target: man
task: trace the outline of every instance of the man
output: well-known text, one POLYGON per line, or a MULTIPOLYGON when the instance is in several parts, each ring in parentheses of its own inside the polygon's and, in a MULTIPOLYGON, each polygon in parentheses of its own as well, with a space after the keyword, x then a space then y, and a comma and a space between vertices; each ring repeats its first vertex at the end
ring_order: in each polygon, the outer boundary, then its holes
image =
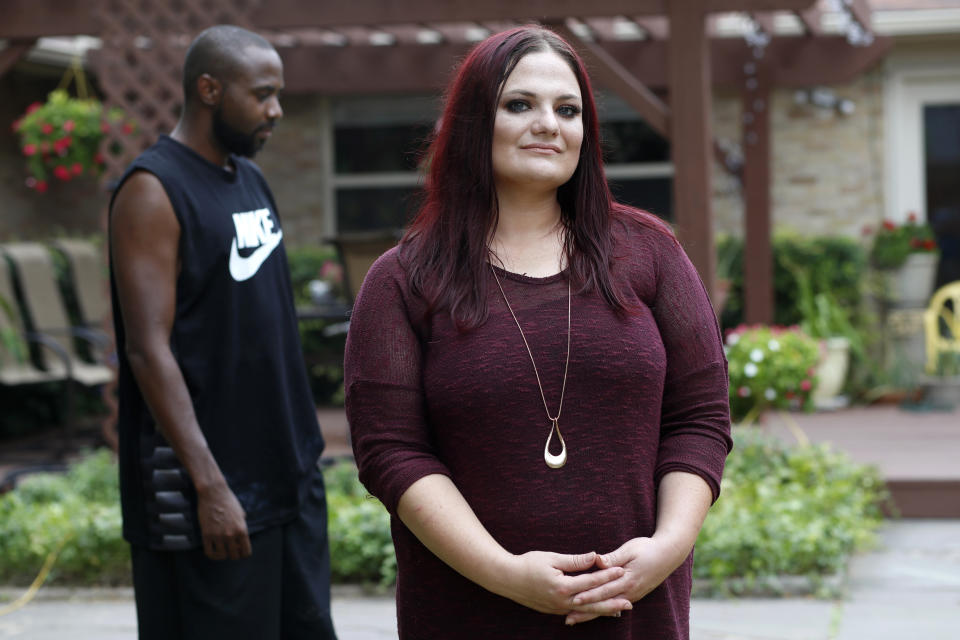
POLYGON ((264 144, 282 113, 278 98, 283 86, 282 62, 275 49, 260 36, 235 26, 216 26, 201 33, 188 49, 183 71, 185 102, 178 126, 135 160, 125 173, 110 205, 111 283, 119 361, 121 487, 125 538, 130 542, 140 638, 257 638, 335 638, 329 612, 329 563, 324 486, 317 464, 323 445, 301 355, 287 262, 274 198, 258 168, 249 160, 264 144))

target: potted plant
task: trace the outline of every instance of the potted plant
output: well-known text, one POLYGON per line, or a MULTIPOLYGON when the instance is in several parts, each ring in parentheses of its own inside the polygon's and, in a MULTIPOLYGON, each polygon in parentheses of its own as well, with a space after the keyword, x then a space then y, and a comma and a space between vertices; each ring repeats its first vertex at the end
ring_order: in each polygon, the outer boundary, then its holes
POLYGON ((742 325, 726 333, 725 350, 728 362, 730 403, 732 419, 748 425, 765 409, 772 408, 812 410, 812 393, 817 383, 816 368, 820 355, 818 343, 798 327, 784 327, 761 325, 748 326, 742 325))
POLYGON ((100 149, 101 139, 116 126, 125 134, 133 133, 136 125, 125 120, 121 109, 112 109, 105 113, 102 105, 98 100, 88 97, 72 97, 62 88, 50 93, 45 103, 35 102, 29 106, 24 114, 13 123, 12 128, 19 135, 21 152, 25 158, 28 176, 25 182, 28 187, 39 193, 47 192, 53 178, 58 182, 67 182, 85 174, 98 175, 102 170, 104 161, 100 149))
POLYGON ((784 258, 783 263, 793 276, 796 286, 796 305, 801 317, 800 326, 806 334, 819 341, 821 353, 816 369, 818 381, 812 396, 814 405, 818 408, 826 409, 839 408, 847 404, 847 398, 842 395, 847 379, 852 353, 862 360, 865 356, 865 348, 862 333, 853 325, 852 310, 842 306, 824 283, 814 284, 811 267, 797 264, 784 258))
MULTIPOLYGON (((916 212, 909 212, 906 224, 898 224, 886 219, 874 234, 870 255, 872 265, 877 269, 888 274, 887 293, 888 297, 894 304, 904 307, 924 307, 931 296, 938 254, 933 232, 929 224, 919 222, 916 212)), ((866 229, 866 234, 872 234, 872 230, 866 229)))

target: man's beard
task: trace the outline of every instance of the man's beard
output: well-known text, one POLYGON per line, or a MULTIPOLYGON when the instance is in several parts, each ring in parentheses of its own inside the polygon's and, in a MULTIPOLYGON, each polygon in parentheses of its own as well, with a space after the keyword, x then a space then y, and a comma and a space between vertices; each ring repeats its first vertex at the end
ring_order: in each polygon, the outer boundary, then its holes
POLYGON ((218 108, 214 111, 212 123, 214 136, 221 147, 229 153, 246 157, 253 157, 263 146, 266 140, 257 138, 256 134, 263 130, 271 128, 270 124, 262 125, 248 135, 230 126, 222 117, 222 108, 218 108))

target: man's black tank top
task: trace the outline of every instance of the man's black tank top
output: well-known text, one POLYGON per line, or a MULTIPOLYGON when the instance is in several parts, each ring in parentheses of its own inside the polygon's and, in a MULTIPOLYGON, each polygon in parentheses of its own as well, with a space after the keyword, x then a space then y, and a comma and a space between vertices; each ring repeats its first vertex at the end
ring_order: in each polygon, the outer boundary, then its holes
MULTIPOLYGON (((176 312, 169 344, 186 381, 199 425, 219 466, 246 513, 250 534, 294 518, 323 446, 302 355, 281 228, 273 196, 259 169, 247 159, 231 156, 234 172, 214 165, 188 147, 164 135, 129 166, 120 183, 139 170, 156 175, 166 192, 180 225, 180 271, 176 284, 176 312)), ((132 543, 159 549, 191 548, 200 545, 195 518, 195 496, 186 474, 159 433, 133 376, 125 353, 126 341, 111 263, 111 286, 119 368, 119 421, 121 492, 125 538, 132 543)))

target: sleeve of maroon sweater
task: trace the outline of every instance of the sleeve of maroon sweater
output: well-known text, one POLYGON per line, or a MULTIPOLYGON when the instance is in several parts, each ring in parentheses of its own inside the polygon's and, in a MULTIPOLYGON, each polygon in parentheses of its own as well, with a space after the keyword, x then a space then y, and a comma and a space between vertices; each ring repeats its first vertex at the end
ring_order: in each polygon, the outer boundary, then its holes
POLYGON ((655 474, 656 483, 668 472, 683 471, 699 475, 709 484, 715 501, 720 493, 720 483, 726 457, 731 449, 727 365, 718 324, 709 299, 697 272, 682 249, 670 239, 664 238, 658 244, 656 267, 656 297, 652 308, 666 352, 667 365, 661 415, 661 437, 655 474))
POLYGON ((351 433, 353 448, 361 482, 394 516, 401 496, 418 478, 437 473, 450 476, 449 470, 436 457, 425 421, 421 371, 422 357, 419 339, 410 319, 405 276, 394 249, 383 256, 372 266, 355 301, 345 351, 345 379, 346 411, 351 433))

